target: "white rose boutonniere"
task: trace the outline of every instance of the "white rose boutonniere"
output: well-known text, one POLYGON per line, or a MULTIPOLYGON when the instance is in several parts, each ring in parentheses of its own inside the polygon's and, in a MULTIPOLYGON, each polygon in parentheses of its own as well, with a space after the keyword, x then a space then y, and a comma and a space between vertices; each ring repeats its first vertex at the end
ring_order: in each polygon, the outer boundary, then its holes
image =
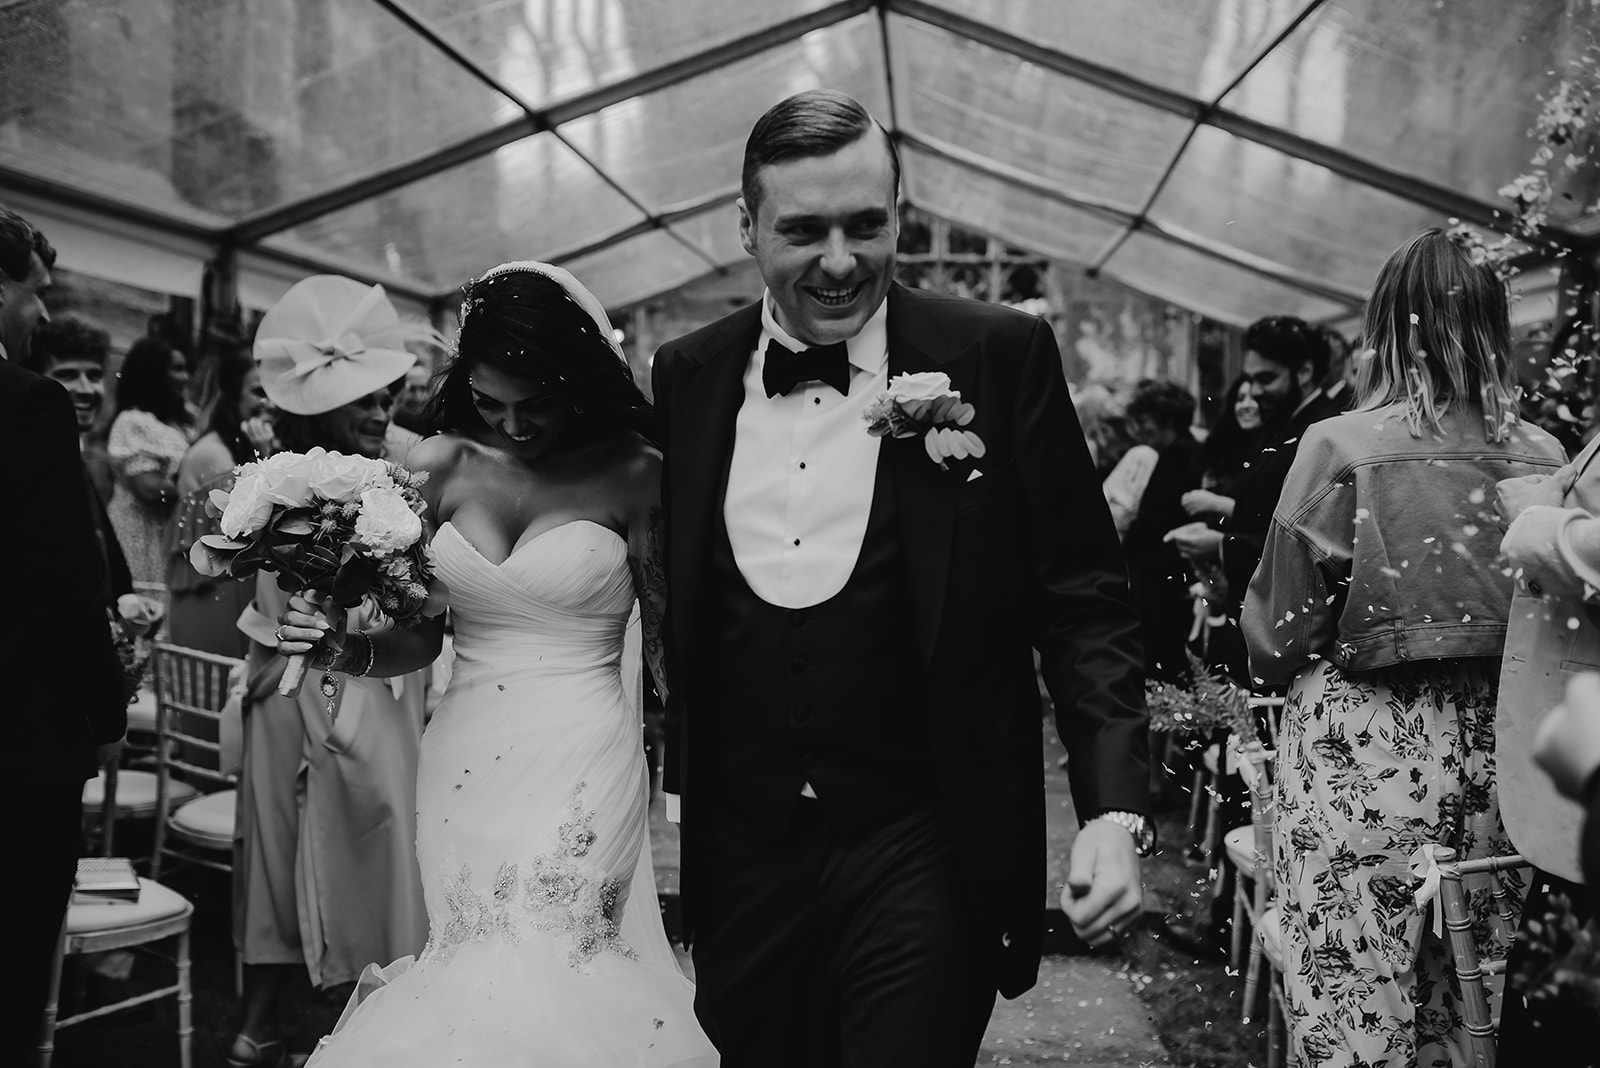
POLYGON ((949 376, 939 371, 895 376, 863 414, 869 434, 878 437, 888 436, 898 438, 921 437, 930 458, 946 471, 950 459, 982 458, 987 448, 977 433, 964 429, 975 417, 975 407, 961 400, 960 392, 952 388, 949 376))

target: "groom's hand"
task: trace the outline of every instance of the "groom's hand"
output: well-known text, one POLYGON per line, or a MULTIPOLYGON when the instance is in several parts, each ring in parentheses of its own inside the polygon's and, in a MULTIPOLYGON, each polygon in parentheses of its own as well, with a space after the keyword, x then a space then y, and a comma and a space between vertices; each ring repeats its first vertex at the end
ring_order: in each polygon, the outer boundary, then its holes
POLYGON ((1138 860, 1133 836, 1124 827, 1107 820, 1090 820, 1081 830, 1073 843, 1066 886, 1061 895, 1062 907, 1078 936, 1091 946, 1103 946, 1128 929, 1142 909, 1142 893, 1138 860))

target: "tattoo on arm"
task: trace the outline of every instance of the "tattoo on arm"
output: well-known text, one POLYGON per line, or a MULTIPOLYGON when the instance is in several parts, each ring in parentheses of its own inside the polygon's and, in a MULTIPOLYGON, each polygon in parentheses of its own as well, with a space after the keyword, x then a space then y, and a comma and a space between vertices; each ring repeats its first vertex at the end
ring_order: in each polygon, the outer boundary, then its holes
POLYGON ((664 552, 664 519, 662 507, 658 504, 651 507, 641 543, 636 544, 629 560, 640 605, 644 657, 663 701, 667 699, 669 682, 666 674, 665 645, 666 582, 664 552))

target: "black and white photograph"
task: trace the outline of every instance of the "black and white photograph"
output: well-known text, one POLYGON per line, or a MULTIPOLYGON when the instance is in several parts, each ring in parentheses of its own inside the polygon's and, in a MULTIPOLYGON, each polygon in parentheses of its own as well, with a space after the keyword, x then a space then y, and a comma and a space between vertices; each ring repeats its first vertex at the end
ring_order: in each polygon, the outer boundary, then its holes
POLYGON ((1600 0, 0 0, 0 565, 19 579, 0 615, 0 716, 9 726, 14 932, 0 1062, 53 1068, 1598 1068, 1600 1053, 1600 0))

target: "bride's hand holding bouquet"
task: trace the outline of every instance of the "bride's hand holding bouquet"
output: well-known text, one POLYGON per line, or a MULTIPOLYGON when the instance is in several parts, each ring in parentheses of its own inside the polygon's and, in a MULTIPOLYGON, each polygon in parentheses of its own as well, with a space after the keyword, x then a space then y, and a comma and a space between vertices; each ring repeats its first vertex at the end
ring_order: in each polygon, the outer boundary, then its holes
MULTIPOLYGON (((342 634, 344 613, 366 601, 398 625, 413 624, 431 613, 432 570, 427 558, 422 516, 427 509, 419 488, 427 478, 390 462, 315 448, 306 453, 278 453, 265 460, 239 466, 231 491, 213 490, 206 508, 219 518, 220 534, 203 536, 191 549, 191 562, 200 574, 244 579, 262 570, 276 575, 280 588, 323 609, 324 615, 309 632, 319 635, 342 634)), ((302 684, 313 642, 302 651, 279 647, 291 655, 278 693, 292 697, 302 684)), ((292 638, 280 627, 281 643, 292 638)))

